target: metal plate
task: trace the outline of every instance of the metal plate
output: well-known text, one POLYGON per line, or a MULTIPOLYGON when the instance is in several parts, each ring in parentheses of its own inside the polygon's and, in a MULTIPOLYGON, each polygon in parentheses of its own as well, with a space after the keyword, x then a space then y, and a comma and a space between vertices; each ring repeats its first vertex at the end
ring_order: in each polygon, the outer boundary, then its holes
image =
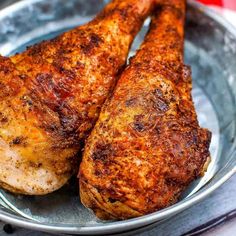
MULTIPOLYGON (((79 200, 75 178, 60 190, 46 196, 37 197, 15 196, 0 189, 0 195, 2 208, 0 208, 0 219, 24 227, 50 232, 81 234, 105 234, 118 233, 146 226, 168 218, 199 201, 218 187, 236 171, 236 107, 235 103, 236 95, 236 30, 221 18, 206 8, 194 2, 190 2, 188 9, 186 28, 185 62, 193 67, 193 96, 200 124, 210 129, 213 135, 211 145, 212 161, 205 176, 191 184, 178 203, 172 206, 152 214, 134 219, 123 221, 112 221, 108 222, 100 221, 88 210, 83 207, 79 200)), ((52 38, 60 33, 88 21, 102 8, 107 1, 99 0, 72 0, 68 1, 58 0, 39 0, 31 1, 25 0, 0 11, 0 53, 4 55, 10 55, 23 50, 28 46, 44 39, 52 38)), ((148 27, 148 19, 136 39, 131 51, 132 55, 143 39, 148 27)))

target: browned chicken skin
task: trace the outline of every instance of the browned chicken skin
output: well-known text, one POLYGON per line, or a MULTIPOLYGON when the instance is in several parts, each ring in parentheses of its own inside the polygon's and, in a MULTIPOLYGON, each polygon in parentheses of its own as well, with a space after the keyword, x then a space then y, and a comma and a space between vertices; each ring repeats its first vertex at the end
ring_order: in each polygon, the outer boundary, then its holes
POLYGON ((79 175, 81 200, 85 206, 92 209, 100 219, 123 219, 135 217, 150 213, 168 206, 176 202, 189 183, 201 175, 204 171, 204 167, 210 155, 209 148, 211 134, 208 130, 200 128, 198 122, 191 96, 191 77, 189 67, 183 65, 183 30, 185 11, 185 2, 181 0, 163 1, 153 17, 149 32, 146 37, 144 42, 134 58, 132 58, 130 64, 122 74, 112 95, 105 103, 95 127, 87 141, 79 175))
POLYGON ((52 40, 43 42, 28 48, 25 52, 9 58, 0 56, 0 95, 1 99, 0 108, 0 186, 14 192, 18 193, 39 195, 51 192, 61 187, 77 169, 76 155, 80 148, 80 144, 89 133, 99 114, 101 106, 115 83, 115 79, 120 70, 124 66, 130 46, 143 21, 150 11, 152 4, 152 0, 114 0, 91 22, 68 32, 52 40))

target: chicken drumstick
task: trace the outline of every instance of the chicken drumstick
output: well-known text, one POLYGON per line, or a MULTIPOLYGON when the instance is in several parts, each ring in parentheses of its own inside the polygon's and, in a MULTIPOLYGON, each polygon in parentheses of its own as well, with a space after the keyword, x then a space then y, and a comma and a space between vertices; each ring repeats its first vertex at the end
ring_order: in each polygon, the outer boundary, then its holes
POLYGON ((183 64, 183 45, 185 5, 184 0, 161 1, 160 8, 153 17, 149 32, 146 37, 144 42, 134 58, 132 58, 130 64, 122 74, 112 95, 105 103, 95 127, 87 141, 79 174, 81 200, 85 206, 92 209, 99 218, 106 219, 123 219, 135 217, 150 213, 175 203, 182 192, 191 182, 202 174, 209 155, 210 132, 199 127, 196 114, 191 96, 191 77, 189 68, 183 64))
POLYGON ((80 145, 89 133, 99 114, 100 108, 114 84, 116 76, 125 63, 130 46, 136 34, 140 28, 145 18, 149 13, 152 6, 152 0, 113 0, 96 18, 89 23, 63 34, 55 39, 38 44, 28 48, 25 52, 9 58, 0 56, 0 95, 1 99, 0 108, 0 186, 12 192, 34 195, 46 194, 59 188, 69 179, 73 172, 78 171, 76 167, 76 153, 80 150, 80 145))

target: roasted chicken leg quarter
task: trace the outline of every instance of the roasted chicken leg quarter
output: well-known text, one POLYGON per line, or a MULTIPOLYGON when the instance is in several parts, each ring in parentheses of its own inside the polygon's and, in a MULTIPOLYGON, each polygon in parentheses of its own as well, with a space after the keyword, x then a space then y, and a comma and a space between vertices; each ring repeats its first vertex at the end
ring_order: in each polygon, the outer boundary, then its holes
POLYGON ((34 195, 46 194, 60 188, 70 177, 74 172, 78 173, 76 155, 80 149, 80 145, 89 133, 99 114, 101 106, 115 83, 117 74, 124 66, 130 46, 135 36, 152 7, 152 0, 114 0, 106 6, 104 10, 93 20, 89 23, 74 29, 54 39, 30 47, 24 52, 9 58, 0 56, 0 96, 1 100, 0 107, 0 186, 12 192, 34 195))
POLYGON ((125 219, 144 215, 166 207, 176 202, 181 194, 191 182, 203 174, 210 156, 209 147, 211 135, 209 131, 199 127, 198 122, 191 95, 191 77, 189 67, 183 64, 183 45, 185 6, 184 0, 172 0, 168 1, 161 1, 159 7, 153 16, 150 29, 140 49, 135 57, 131 59, 130 64, 122 74, 113 93, 105 103, 95 127, 87 141, 79 174, 81 202, 87 207, 92 209, 100 219, 125 219))

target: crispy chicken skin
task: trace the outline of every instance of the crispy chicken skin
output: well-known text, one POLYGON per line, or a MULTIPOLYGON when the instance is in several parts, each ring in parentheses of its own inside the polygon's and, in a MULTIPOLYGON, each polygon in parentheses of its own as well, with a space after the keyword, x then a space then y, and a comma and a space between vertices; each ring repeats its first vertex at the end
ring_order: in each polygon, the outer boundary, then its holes
POLYGON ((209 147, 211 135, 208 130, 200 128, 198 122, 191 95, 191 76, 189 67, 183 65, 183 45, 185 4, 183 0, 162 1, 153 18, 149 32, 136 56, 130 60, 130 64, 122 74, 113 93, 105 103, 95 127, 87 141, 79 174, 81 202, 87 207, 92 209, 100 219, 125 219, 144 215, 166 207, 176 202, 189 183, 199 177, 204 171, 204 166, 210 156, 209 147))
POLYGON ((118 73, 124 66, 130 46, 135 36, 152 7, 152 0, 114 0, 93 20, 89 23, 63 34, 56 38, 30 47, 24 52, 9 58, 0 56, 0 96, 1 100, 0 107, 0 186, 12 192, 33 195, 40 195, 49 193, 61 187, 70 177, 73 173, 78 171, 76 158, 80 145, 89 133, 99 115, 101 106, 114 85, 118 73))

